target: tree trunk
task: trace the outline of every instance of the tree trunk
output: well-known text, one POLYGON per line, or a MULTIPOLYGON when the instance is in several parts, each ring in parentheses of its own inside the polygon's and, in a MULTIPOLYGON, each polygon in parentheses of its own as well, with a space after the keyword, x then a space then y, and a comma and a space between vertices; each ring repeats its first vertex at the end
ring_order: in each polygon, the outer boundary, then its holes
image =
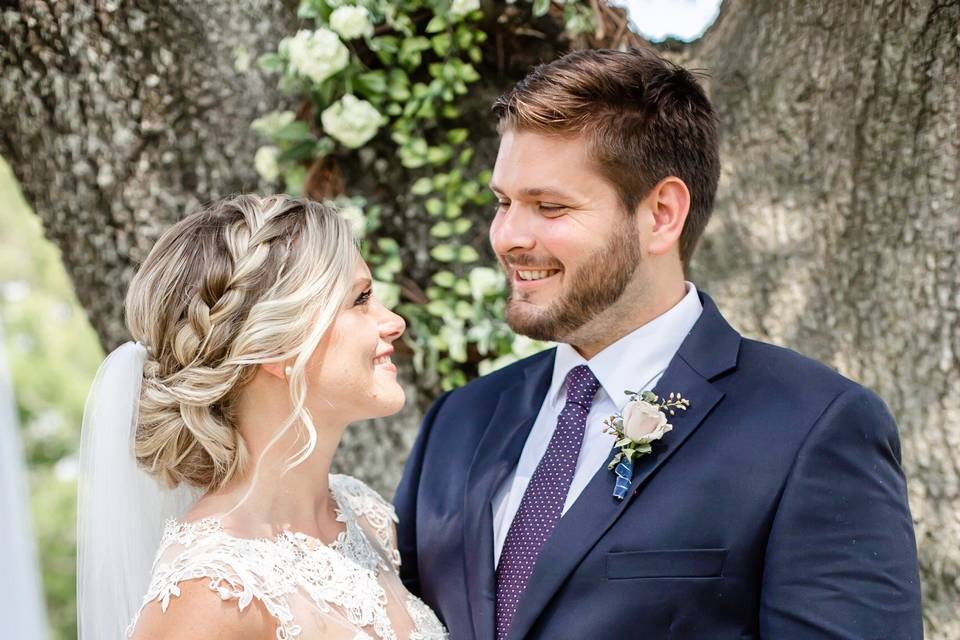
POLYGON ((681 56, 687 64, 711 70, 711 94, 721 120, 723 173, 715 215, 692 270, 697 282, 715 295, 725 313, 745 334, 785 345, 830 364, 844 374, 877 391, 898 419, 921 560, 928 638, 960 638, 960 463, 960 326, 957 313, 960 306, 960 196, 958 180, 960 165, 960 2, 898 1, 836 2, 726 0, 717 23, 681 56))
MULTIPOLYGON (((734 324, 748 335, 784 344, 828 363, 879 392, 899 420, 921 555, 929 638, 960 638, 960 624, 953 619, 960 591, 960 472, 949 450, 960 445, 960 401, 947 385, 960 377, 958 254, 958 124, 960 120, 957 0, 832 2, 725 0, 720 19, 700 41, 671 53, 683 63, 710 71, 712 96, 721 120, 724 171, 715 216, 693 267, 693 278, 714 295, 734 324)), ((262 54, 296 29, 292 1, 113 4, 24 1, 1 16, 0 153, 8 159, 50 237, 60 248, 79 295, 107 349, 126 339, 122 321, 122 297, 130 275, 164 227, 198 203, 231 192, 263 187, 252 170, 256 139, 246 134, 250 121, 279 103, 272 78, 234 72, 234 48, 262 54)), ((410 386, 412 401, 400 419, 350 429, 337 464, 391 494, 426 400, 410 386)), ((547 23, 520 36, 508 29, 520 13, 511 6, 508 21, 486 20, 491 35, 483 66, 484 88, 464 111, 488 119, 488 99, 538 60, 546 60, 567 45, 547 23)), ((633 40, 617 26, 615 11, 603 36, 585 41, 593 45, 633 40)), ((426 237, 414 220, 404 218, 407 238, 426 237)), ((503 10, 503 3, 485 2, 484 9, 503 10)))

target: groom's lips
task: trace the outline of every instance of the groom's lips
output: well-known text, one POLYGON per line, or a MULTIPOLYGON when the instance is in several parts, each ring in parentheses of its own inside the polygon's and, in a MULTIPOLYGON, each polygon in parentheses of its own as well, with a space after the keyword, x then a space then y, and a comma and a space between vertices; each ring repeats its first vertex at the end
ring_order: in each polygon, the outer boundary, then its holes
MULTIPOLYGON (((533 280, 525 280, 521 278, 519 272, 521 269, 514 269, 512 273, 512 284, 515 289, 526 291, 531 290, 552 282, 562 273, 562 270, 549 270, 545 269, 542 271, 551 271, 550 275, 544 278, 533 280)), ((524 271, 528 269, 522 269, 524 271)))

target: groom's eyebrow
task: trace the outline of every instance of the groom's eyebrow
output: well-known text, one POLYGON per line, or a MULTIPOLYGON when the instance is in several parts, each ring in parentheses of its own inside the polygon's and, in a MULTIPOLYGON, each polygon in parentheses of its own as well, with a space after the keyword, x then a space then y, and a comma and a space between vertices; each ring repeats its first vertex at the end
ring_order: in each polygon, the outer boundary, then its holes
MULTIPOLYGON (((562 191, 548 187, 528 187, 520 190, 520 195, 526 197, 539 197, 546 196, 555 197, 563 199, 571 199, 574 197, 562 191)), ((503 194, 502 190, 494 184, 490 182, 489 188, 496 193, 503 194)))

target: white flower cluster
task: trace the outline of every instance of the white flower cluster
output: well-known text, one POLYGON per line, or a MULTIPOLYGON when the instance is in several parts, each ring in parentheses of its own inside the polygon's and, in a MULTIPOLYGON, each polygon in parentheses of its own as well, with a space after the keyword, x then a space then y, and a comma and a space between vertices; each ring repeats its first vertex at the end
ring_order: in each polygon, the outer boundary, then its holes
POLYGON ((450 15, 457 17, 462 17, 480 8, 480 0, 453 0, 450 10, 450 15))
POLYGON ((317 83, 322 82, 345 67, 349 60, 349 52, 336 33, 325 28, 321 28, 315 31, 301 30, 294 36, 281 43, 281 50, 285 50, 289 58, 291 68, 299 74, 308 78, 317 83))
POLYGON ((349 223, 351 230, 356 237, 361 238, 365 235, 366 222, 364 213, 362 209, 354 203, 349 201, 338 207, 340 214, 349 223))
POLYGON ((513 339, 511 349, 506 353, 496 358, 481 361, 478 365, 478 372, 481 376, 509 365, 524 358, 535 354, 545 349, 552 347, 553 343, 534 340, 522 335, 515 335, 513 339))
POLYGON ((330 16, 329 23, 332 29, 345 39, 350 40, 373 35, 374 27, 370 20, 369 14, 366 8, 353 6, 340 6, 330 16))
POLYGON ((372 287, 374 297, 388 309, 394 309, 400 302, 400 297, 401 291, 399 286, 395 284, 378 280, 373 280, 372 287))
POLYGON ((487 267, 477 267, 472 269, 469 275, 469 282, 473 298, 478 301, 483 300, 485 296, 499 293, 503 291, 505 287, 505 278, 503 274, 500 270, 487 267))
POLYGON ((278 163, 279 149, 274 146, 265 146, 259 148, 255 154, 254 163, 255 169, 264 180, 271 183, 276 181, 280 172, 278 163))
POLYGON ((383 117, 369 102, 357 98, 351 94, 347 94, 341 99, 324 110, 321 114, 321 121, 324 131, 348 148, 358 148, 371 139, 377 132, 384 121, 383 117))

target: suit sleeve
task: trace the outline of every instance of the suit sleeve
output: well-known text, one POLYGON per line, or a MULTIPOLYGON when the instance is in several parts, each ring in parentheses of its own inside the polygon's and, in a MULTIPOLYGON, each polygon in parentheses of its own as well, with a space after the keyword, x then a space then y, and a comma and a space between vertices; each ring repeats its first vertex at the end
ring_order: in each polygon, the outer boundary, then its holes
POLYGON ((422 467, 431 432, 438 412, 451 392, 447 392, 435 401, 424 418, 412 450, 405 464, 404 471, 394 498, 394 503, 399 521, 397 527, 397 541, 401 558, 400 577, 406 588, 415 595, 421 596, 418 565, 416 531, 416 518, 418 494, 422 467))
POLYGON ((841 393, 821 415, 798 452, 776 512, 766 550, 761 597, 760 629, 762 639, 874 639, 909 640, 922 638, 922 613, 916 547, 904 476, 900 466, 900 446, 895 422, 880 398, 860 386, 841 393))

